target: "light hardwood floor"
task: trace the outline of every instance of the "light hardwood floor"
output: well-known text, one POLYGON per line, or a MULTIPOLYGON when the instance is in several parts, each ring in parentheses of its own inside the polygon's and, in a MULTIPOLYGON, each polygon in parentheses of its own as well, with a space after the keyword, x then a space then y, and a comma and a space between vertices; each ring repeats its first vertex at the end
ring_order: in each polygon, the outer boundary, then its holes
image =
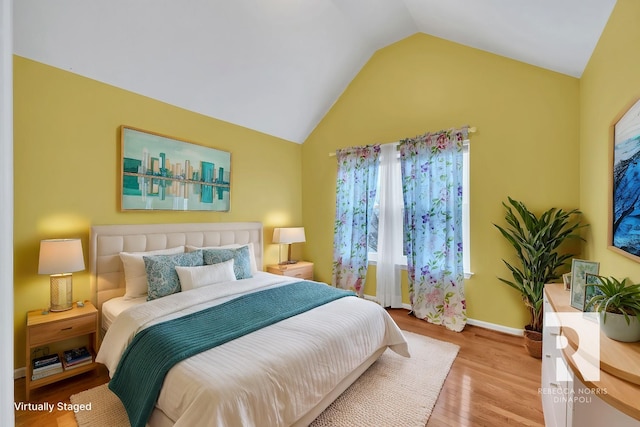
MULTIPOLYGON (((522 345, 522 338, 468 325, 462 333, 448 331, 443 327, 432 325, 408 315, 407 310, 393 309, 388 311, 401 329, 457 344, 460 350, 443 387, 427 427, 449 426, 453 427, 474 426, 544 426, 541 403, 539 394, 541 362, 527 355, 522 345)), ((32 391, 30 403, 47 402, 69 402, 69 396, 109 381, 107 371, 103 366, 97 372, 80 375, 55 384, 32 391)), ((72 412, 56 410, 51 413, 30 411, 15 411, 16 426, 59 427, 77 426, 72 412)), ((25 379, 15 380, 15 402, 23 402, 25 397, 25 379)))
POLYGON ((541 382, 541 361, 530 356, 523 347, 522 338, 469 325, 460 333, 450 331, 443 327, 430 324, 409 315, 405 309, 388 310, 401 329, 460 345, 460 349, 449 373, 426 427, 449 426, 453 427, 476 426, 544 426, 541 398, 538 392, 541 382))

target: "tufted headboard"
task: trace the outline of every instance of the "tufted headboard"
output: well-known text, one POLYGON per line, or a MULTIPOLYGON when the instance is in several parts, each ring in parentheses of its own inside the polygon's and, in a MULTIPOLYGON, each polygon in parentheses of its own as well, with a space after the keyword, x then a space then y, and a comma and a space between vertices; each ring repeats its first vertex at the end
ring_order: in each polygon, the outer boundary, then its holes
POLYGON ((91 227, 89 257, 91 295, 96 306, 100 311, 104 302, 112 298, 125 295, 125 288, 123 265, 119 257, 119 252, 140 252, 189 245, 201 247, 253 243, 258 270, 263 268, 263 231, 262 224, 258 222, 238 222, 236 223, 197 223, 118 225, 97 225, 91 227))

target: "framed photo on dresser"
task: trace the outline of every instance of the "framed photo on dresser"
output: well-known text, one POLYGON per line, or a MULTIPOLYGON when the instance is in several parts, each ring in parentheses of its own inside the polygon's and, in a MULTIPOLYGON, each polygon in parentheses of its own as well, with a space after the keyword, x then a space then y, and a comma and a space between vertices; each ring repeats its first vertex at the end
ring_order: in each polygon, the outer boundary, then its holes
POLYGON ((587 274, 594 275, 598 275, 599 271, 599 262, 576 259, 572 259, 571 280, 571 291, 570 289, 571 298, 570 305, 574 308, 584 312, 585 298, 585 289, 587 274))

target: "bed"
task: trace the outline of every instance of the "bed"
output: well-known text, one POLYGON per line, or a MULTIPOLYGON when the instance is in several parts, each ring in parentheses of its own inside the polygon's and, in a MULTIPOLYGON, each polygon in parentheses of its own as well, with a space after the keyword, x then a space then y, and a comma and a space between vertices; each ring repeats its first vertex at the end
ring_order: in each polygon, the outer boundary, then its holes
MULTIPOLYGON (((261 222, 238 223, 209 223, 118 225, 92 226, 90 241, 91 288, 101 317, 102 341, 96 360, 108 367, 112 380, 109 387, 129 382, 128 387, 136 388, 147 382, 129 376, 125 362, 135 359, 136 349, 142 348, 143 336, 153 335, 149 332, 192 317, 208 321, 196 320, 203 331, 239 323, 246 331, 176 362, 163 377, 149 417, 143 416, 145 423, 152 426, 234 425, 307 426, 372 364, 388 348, 409 358, 407 344, 401 332, 386 311, 376 304, 341 292, 326 285, 263 272, 263 232, 261 222), (148 296, 130 295, 130 274, 126 279, 122 253, 146 253, 145 262, 184 257, 163 253, 180 247, 194 259, 202 252, 210 256, 228 252, 250 256, 248 263, 238 258, 218 263, 176 268, 185 287, 182 292, 172 293, 148 301, 148 296), (194 271, 214 270, 227 272, 217 277, 224 279, 208 286, 196 285, 194 271), (265 323, 260 319, 274 317, 263 311, 277 305, 290 306, 297 310, 272 323, 265 323), (319 301, 327 295, 327 301, 298 310, 301 293, 318 292, 314 298, 319 301), (238 276, 237 265, 242 265, 249 274, 238 276)), ((137 360, 138 366, 145 366, 147 361, 137 360)), ((206 345, 198 337, 196 345, 206 345)), ((154 354, 141 349, 140 354, 154 354)), ((188 326, 189 333, 198 327, 188 326)))

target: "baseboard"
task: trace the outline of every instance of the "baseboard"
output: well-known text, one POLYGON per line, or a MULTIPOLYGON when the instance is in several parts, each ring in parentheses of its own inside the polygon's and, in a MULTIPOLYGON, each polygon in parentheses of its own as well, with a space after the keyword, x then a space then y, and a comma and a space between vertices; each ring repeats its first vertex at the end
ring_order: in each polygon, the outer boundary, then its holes
POLYGON ((516 328, 508 327, 503 325, 495 324, 479 320, 467 318, 467 324, 479 327, 512 335, 519 336, 523 336, 525 330, 516 328))
POLYGON ((14 372, 14 380, 22 378, 26 376, 26 367, 20 367, 22 368, 15 369, 14 372))
MULTIPOLYGON (((523 329, 512 328, 506 326, 483 321, 469 318, 467 320, 467 324, 495 331, 517 336, 522 336, 524 331, 523 329)), ((377 303, 376 297, 371 295, 364 295, 364 298, 377 303)), ((411 310, 410 304, 403 304, 402 308, 409 310, 411 310)))

